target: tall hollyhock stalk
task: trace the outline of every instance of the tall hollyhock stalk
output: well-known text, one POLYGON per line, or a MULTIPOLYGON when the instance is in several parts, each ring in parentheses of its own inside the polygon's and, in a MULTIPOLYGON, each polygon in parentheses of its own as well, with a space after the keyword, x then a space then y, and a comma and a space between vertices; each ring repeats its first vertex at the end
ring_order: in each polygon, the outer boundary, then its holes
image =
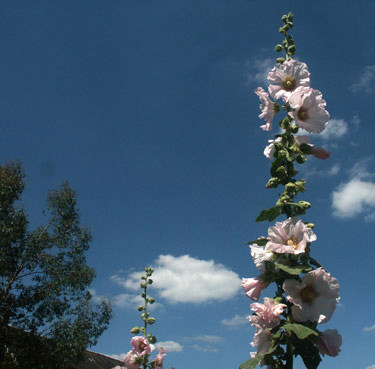
POLYGON ((151 267, 144 268, 145 274, 141 276, 141 281, 140 286, 142 290, 141 297, 144 301, 144 305, 139 305, 137 309, 141 312, 141 318, 143 322, 143 327, 136 326, 131 329, 130 332, 135 335, 130 342, 132 348, 126 355, 123 360, 125 365, 124 367, 117 366, 111 369, 163 369, 163 361, 167 351, 161 348, 153 361, 149 359, 151 353, 155 348, 153 344, 158 340, 150 333, 148 333, 148 326, 155 323, 155 318, 151 317, 148 311, 148 305, 154 303, 155 299, 147 295, 147 288, 154 282, 150 277, 151 277, 154 271, 151 267))
POLYGON ((342 339, 336 330, 329 329, 322 331, 320 325, 329 321, 339 299, 339 285, 337 279, 333 277, 310 254, 311 245, 317 240, 313 223, 300 219, 310 207, 310 203, 302 200, 295 200, 297 195, 305 191, 306 179, 298 179, 294 164, 303 164, 309 154, 321 159, 327 159, 330 155, 328 151, 312 145, 308 136, 296 135, 301 128, 311 133, 318 133, 324 131, 329 119, 329 113, 325 110, 326 103, 322 96, 321 92, 310 87, 310 74, 306 64, 292 58, 296 51, 293 37, 288 33, 293 26, 293 13, 281 17, 283 25, 279 30, 284 36, 284 40, 274 48, 276 52, 285 52, 285 57, 277 58, 275 66, 268 75, 268 93, 260 87, 255 90, 261 102, 259 117, 266 122, 260 127, 265 131, 271 130, 274 117, 281 112, 285 112, 284 118, 280 121, 281 133, 275 135, 275 139, 270 141, 264 152, 267 158, 273 160, 270 171, 271 176, 265 188, 284 188, 273 206, 262 211, 255 221, 273 221, 280 216, 287 217, 268 228, 268 236, 249 242, 252 258, 261 275, 251 278, 242 278, 242 286, 247 296, 256 302, 250 305, 254 314, 248 317, 249 323, 257 329, 251 346, 256 347, 256 352, 250 352, 251 358, 240 366, 240 369, 250 369, 266 365, 268 369, 293 369, 293 358, 300 355, 307 369, 317 369, 323 355, 337 356, 340 350, 342 339), (276 292, 273 298, 264 298, 262 303, 258 302, 263 290, 272 283, 276 284, 276 292))

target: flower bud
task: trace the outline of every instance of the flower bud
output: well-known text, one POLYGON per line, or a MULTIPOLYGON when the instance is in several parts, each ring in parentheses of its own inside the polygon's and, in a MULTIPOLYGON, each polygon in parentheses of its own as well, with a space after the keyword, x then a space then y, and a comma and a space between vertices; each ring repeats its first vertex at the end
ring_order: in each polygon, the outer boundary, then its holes
POLYGON ((273 178, 270 178, 266 185, 266 188, 276 188, 280 183, 280 182, 279 178, 275 177, 271 177, 273 178))
POLYGON ((155 302, 155 299, 151 297, 149 297, 148 300, 149 303, 152 304, 155 302))
POLYGON ((304 201, 298 201, 298 203, 299 207, 303 208, 305 210, 309 209, 311 206, 312 205, 308 202, 304 201))
POLYGON ((276 52, 281 52, 283 49, 282 45, 279 44, 275 46, 274 49, 276 52))
POLYGON ((155 344, 157 341, 156 337, 155 336, 151 336, 148 340, 151 344, 155 344))
POLYGON ((284 33, 284 28, 282 27, 280 27, 279 30, 280 33, 284 33))
POLYGON ((288 192, 296 192, 298 189, 295 183, 290 182, 285 185, 285 190, 288 192))
POLYGON ((296 49, 295 45, 290 45, 292 46, 289 46, 288 50, 291 55, 292 53, 292 55, 296 53, 296 49))
POLYGON ((141 330, 138 326, 133 327, 130 331, 130 333, 135 334, 139 334, 141 330))
POLYGON ((146 293, 144 292, 142 292, 141 295, 142 298, 145 298, 146 297, 146 293))
POLYGON ((145 308, 141 305, 138 305, 137 310, 139 311, 141 311, 145 308))
POLYGON ((281 18, 281 19, 284 23, 288 21, 288 16, 287 15, 283 15, 281 18))
POLYGON ((294 24, 293 26, 293 22, 289 21, 285 24, 290 28, 293 28, 294 24))
POLYGON ((147 287, 146 286, 146 283, 140 283, 140 287, 143 288, 147 287))
POLYGON ((305 223, 305 225, 309 228, 314 229, 315 225, 314 223, 308 222, 310 223, 305 223))
POLYGON ((280 176, 278 177, 283 177, 287 176, 287 172, 286 170, 283 166, 279 166, 281 167, 277 168, 276 173, 280 176))
POLYGON ((298 155, 296 159, 297 163, 302 164, 306 161, 306 157, 303 155, 298 155))
POLYGON ((147 323, 151 325, 155 323, 155 318, 151 317, 149 318, 148 318, 147 322, 149 322, 147 323))
POLYGON ((148 278, 144 275, 142 275, 141 278, 142 280, 146 280, 148 278))
POLYGON ((277 63, 282 64, 285 60, 285 58, 281 57, 279 58, 277 58, 276 61, 277 63))
POLYGON ((152 279, 148 279, 148 284, 150 284, 150 286, 153 282, 153 280, 152 279))

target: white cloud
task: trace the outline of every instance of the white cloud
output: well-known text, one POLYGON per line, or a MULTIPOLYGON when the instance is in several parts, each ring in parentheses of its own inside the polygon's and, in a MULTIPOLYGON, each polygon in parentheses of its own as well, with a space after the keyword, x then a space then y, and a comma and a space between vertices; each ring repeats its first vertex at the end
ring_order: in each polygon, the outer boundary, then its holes
POLYGON ((271 70, 274 67, 275 63, 274 59, 270 58, 258 59, 260 58, 256 58, 251 60, 248 60, 245 62, 247 85, 255 83, 263 84, 264 86, 268 85, 267 75, 271 70))
POLYGON ((203 346, 198 344, 194 344, 193 347, 196 350, 202 352, 219 352, 219 349, 216 347, 211 346, 209 345, 203 346))
POLYGON ((158 350, 161 346, 163 348, 168 352, 180 352, 183 350, 183 346, 178 343, 174 341, 164 341, 162 342, 157 342, 155 345, 155 346, 158 350))
POLYGON ((213 335, 200 335, 198 336, 197 336, 190 338, 192 341, 196 341, 208 343, 217 343, 223 341, 223 338, 219 336, 213 335))
POLYGON ((373 181, 374 174, 369 172, 366 168, 369 162, 369 158, 358 162, 349 172, 350 178, 348 182, 340 184, 332 194, 332 200, 333 214, 338 217, 345 218, 349 218, 354 217, 362 213, 367 221, 371 221, 375 220, 375 184, 373 181))
POLYGON ((375 365, 372 365, 366 368, 367 369, 375 369, 375 365))
MULTIPOLYGON (((187 255, 176 257, 169 255, 160 255, 153 266, 154 272, 152 276, 153 281, 152 288, 158 290, 159 295, 171 303, 199 303, 213 301, 223 301, 232 298, 240 289, 240 279, 238 275, 221 264, 216 263, 212 260, 200 260, 187 255)), ((141 272, 133 272, 126 278, 115 275, 110 278, 117 283, 128 289, 135 290, 139 289, 140 278, 141 272)))
POLYGON ((349 90, 355 93, 356 92, 363 92, 370 93, 375 92, 375 65, 371 65, 373 66, 366 66, 363 72, 359 78, 358 82, 357 82, 353 84, 349 87, 349 90))
POLYGON ((235 314, 232 318, 224 319, 221 322, 222 325, 233 328, 249 324, 249 322, 246 318, 245 316, 241 316, 237 314, 235 314))
MULTIPOLYGON (((136 295, 124 293, 125 294, 120 294, 115 296, 111 298, 111 302, 113 306, 120 308, 137 308, 138 305, 144 305, 144 301, 142 297, 140 295, 136 295)), ((157 308, 163 306, 159 303, 156 302, 152 304, 148 304, 148 310, 154 310, 157 308)))
POLYGON ((363 330, 364 332, 375 331, 375 324, 369 327, 364 327, 363 330))
POLYGON ((319 135, 325 140, 337 139, 340 138, 345 135, 348 131, 348 124, 345 120, 341 119, 330 119, 326 127, 319 135))
POLYGON ((122 353, 120 354, 114 354, 108 355, 111 357, 117 360, 123 361, 123 360, 125 357, 127 353, 122 353))

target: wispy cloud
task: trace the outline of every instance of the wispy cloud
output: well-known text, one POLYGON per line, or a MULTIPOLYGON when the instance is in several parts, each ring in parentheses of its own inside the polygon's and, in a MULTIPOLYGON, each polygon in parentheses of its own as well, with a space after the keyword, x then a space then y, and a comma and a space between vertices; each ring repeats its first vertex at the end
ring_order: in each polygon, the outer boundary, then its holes
POLYGON ((375 221, 375 192, 374 173, 369 172, 367 168, 370 161, 373 161, 373 158, 367 158, 355 164, 349 172, 349 181, 340 184, 332 194, 332 201, 333 215, 342 218, 351 218, 361 214, 363 215, 365 220, 370 221, 375 221))
POLYGON ((368 327, 364 327, 363 330, 365 332, 375 331, 375 324, 373 325, 368 327))
POLYGON ((358 82, 353 83, 349 88, 350 91, 355 93, 358 92, 374 93, 375 91, 375 65, 371 65, 373 66, 366 66, 361 74, 358 79, 358 82))
POLYGON ((320 133, 320 137, 324 139, 325 140, 338 139, 344 136, 348 131, 348 124, 345 120, 341 119, 330 119, 325 129, 320 133))
MULTIPOLYGON (((240 279, 238 275, 223 265, 210 260, 202 260, 186 255, 177 257, 170 255, 160 255, 153 265, 154 273, 152 277, 154 282, 152 287, 158 291, 159 296, 171 303, 198 303, 216 301, 224 301, 234 297, 236 293, 240 290, 240 279)), ((140 277, 143 272, 134 272, 125 277, 118 274, 111 276, 112 281, 126 288, 134 291, 139 289, 140 277)))
POLYGON ((245 61, 246 80, 246 84, 249 85, 257 83, 257 84, 261 84, 265 86, 268 85, 267 76, 270 71, 274 67, 275 63, 274 59, 268 57, 263 59, 257 58, 250 60, 245 61))
POLYGON ((367 369, 375 369, 375 365, 372 365, 366 368, 367 369))
POLYGON ((155 345, 155 346, 158 350, 161 346, 163 348, 168 352, 180 352, 183 350, 183 346, 180 344, 174 341, 163 341, 161 342, 157 342, 155 345))
POLYGON ((199 336, 189 337, 184 337, 184 338, 187 342, 192 343, 192 348, 198 351, 203 352, 217 352, 219 351, 218 344, 224 341, 222 337, 214 335, 197 335, 199 336))
POLYGON ((223 341, 223 338, 219 336, 213 335, 199 335, 197 336, 189 338, 193 341, 203 342, 208 343, 217 343, 223 341))
POLYGON ((306 170, 306 177, 319 176, 332 176, 337 175, 340 171, 341 170, 340 165, 336 164, 335 163, 332 167, 326 170, 318 170, 317 168, 313 167, 311 169, 311 167, 306 170))
POLYGON ((245 316, 241 316, 237 314, 236 314, 231 318, 221 320, 221 324, 228 327, 233 328, 239 327, 244 325, 248 325, 249 323, 245 316))

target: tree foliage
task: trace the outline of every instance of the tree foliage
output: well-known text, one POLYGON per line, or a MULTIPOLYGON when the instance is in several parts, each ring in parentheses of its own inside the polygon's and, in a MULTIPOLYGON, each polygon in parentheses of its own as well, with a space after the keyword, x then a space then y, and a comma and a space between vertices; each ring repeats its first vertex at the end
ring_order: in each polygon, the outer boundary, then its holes
POLYGON ((48 218, 45 224, 30 230, 27 214, 19 201, 25 186, 23 169, 19 163, 8 163, 0 168, 0 368, 22 368, 26 366, 37 369, 51 368, 60 369, 76 368, 83 356, 86 347, 96 344, 98 338, 107 327, 111 316, 111 308, 109 302, 104 299, 96 305, 92 300, 92 296, 87 289, 95 275, 95 271, 86 264, 85 253, 88 249, 91 238, 90 232, 80 225, 75 193, 67 182, 48 194, 45 214, 48 218))

